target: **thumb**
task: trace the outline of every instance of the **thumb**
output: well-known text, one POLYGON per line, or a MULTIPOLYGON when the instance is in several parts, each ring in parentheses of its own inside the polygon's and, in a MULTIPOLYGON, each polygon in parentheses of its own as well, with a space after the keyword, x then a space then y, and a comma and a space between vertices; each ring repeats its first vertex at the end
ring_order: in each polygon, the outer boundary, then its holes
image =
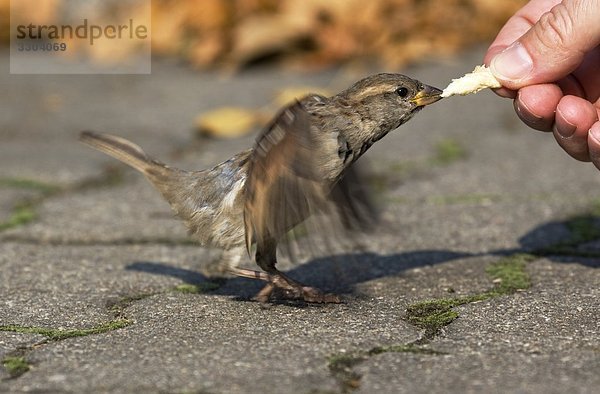
POLYGON ((490 65, 492 71, 505 87, 515 90, 527 85, 554 82, 564 77, 576 69, 581 63, 586 53, 600 44, 600 0, 564 0, 542 16, 530 29, 511 45, 492 59, 490 65))

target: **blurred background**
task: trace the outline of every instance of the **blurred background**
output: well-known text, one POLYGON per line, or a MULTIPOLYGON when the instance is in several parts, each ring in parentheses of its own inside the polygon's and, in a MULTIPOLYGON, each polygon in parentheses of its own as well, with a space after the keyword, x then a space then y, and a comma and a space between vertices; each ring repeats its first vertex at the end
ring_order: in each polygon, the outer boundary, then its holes
MULTIPOLYGON (((524 4, 526 0, 381 0, 366 2, 362 0, 168 0, 151 0, 152 49, 154 55, 180 59, 197 68, 225 68, 238 70, 259 64, 272 64, 309 70, 330 66, 358 62, 383 65, 391 70, 421 59, 449 55, 474 44, 489 41, 508 17, 524 4)), ((48 0, 40 1, 21 0, 12 2, 15 11, 40 24, 57 24, 71 22, 81 12, 91 13, 98 19, 125 13, 139 20, 146 20, 150 17, 145 1, 125 0, 84 1, 62 0, 48 0)), ((88 49, 96 60, 126 55, 128 48, 99 45, 88 49)), ((0 0, 0 13, 3 23, 0 33, 6 43, 8 34, 9 0, 0 0)))
MULTIPOLYGON (((299 80, 272 88, 272 103, 248 110, 231 101, 229 105, 198 108, 198 114, 189 121, 189 126, 202 135, 224 138, 235 138, 254 131, 271 117, 277 108, 309 92, 332 95, 364 75, 379 71, 401 71, 411 64, 449 61, 471 47, 488 43, 507 19, 527 1, 523 0, 382 0, 366 2, 362 0, 151 0, 22 0, 16 1, 0 0, 0 36, 7 47, 9 40, 9 16, 14 26, 20 23, 42 25, 80 24, 84 17, 99 25, 134 20, 138 24, 150 26, 153 62, 171 62, 192 72, 216 73, 220 79, 264 67, 290 74, 317 74, 334 70, 335 75, 305 83, 299 80)), ((140 53, 140 41, 100 39, 92 46, 84 40, 62 39, 68 46, 68 52, 30 52, 20 63, 21 67, 35 63, 41 74, 52 74, 52 65, 46 61, 56 55, 77 60, 84 59, 91 64, 108 66, 127 62, 130 57, 140 53)), ((452 78, 457 77, 482 60, 477 60, 452 78)), ((54 101, 60 101, 61 93, 53 93, 54 101)), ((13 60, 25 52, 12 52, 13 60)))

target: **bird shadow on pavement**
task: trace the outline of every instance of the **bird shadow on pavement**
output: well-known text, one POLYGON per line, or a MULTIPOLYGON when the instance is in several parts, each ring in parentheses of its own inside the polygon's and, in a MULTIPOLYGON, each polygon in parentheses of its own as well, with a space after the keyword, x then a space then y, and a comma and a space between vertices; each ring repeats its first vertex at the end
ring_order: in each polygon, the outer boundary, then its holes
MULTIPOLYGON (((397 275, 408 269, 439 264, 458 259, 486 255, 504 256, 516 253, 537 253, 573 239, 573 217, 563 221, 553 221, 541 224, 526 233, 518 239, 519 247, 511 249, 502 249, 479 253, 475 253, 445 250, 423 250, 384 255, 368 252, 341 254, 316 258, 284 272, 291 278, 324 291, 342 294, 354 294, 357 284, 384 277, 397 275)), ((189 284, 200 284, 208 282, 219 282, 220 286, 209 294, 234 296, 241 300, 247 300, 254 296, 265 285, 262 281, 236 277, 228 279, 208 277, 199 272, 163 263, 146 261, 130 263, 125 269, 157 275, 171 276, 189 284)), ((600 268, 600 259, 582 257, 578 255, 554 254, 550 253, 539 254, 553 261, 567 264, 576 263, 595 268, 600 268)), ((593 227, 600 231, 600 217, 585 217, 593 227)), ((590 244, 589 240, 575 246, 585 252, 586 242, 590 244)))
MULTIPOLYGON (((354 253, 316 258, 284 272, 293 279, 311 286, 317 287, 324 291, 340 294, 351 294, 355 292, 355 285, 375 279, 399 274, 404 271, 417 267, 438 264, 457 259, 474 256, 468 253, 440 250, 425 250, 386 255, 381 255, 374 253, 354 253)), ((179 279, 188 284, 198 285, 208 282, 214 282, 216 278, 208 277, 196 271, 176 267, 165 263, 144 261, 129 264, 125 269, 153 274, 169 276, 179 279)), ((218 289, 209 294, 235 296, 241 300, 250 299, 265 285, 262 281, 238 277, 228 278, 218 289)))

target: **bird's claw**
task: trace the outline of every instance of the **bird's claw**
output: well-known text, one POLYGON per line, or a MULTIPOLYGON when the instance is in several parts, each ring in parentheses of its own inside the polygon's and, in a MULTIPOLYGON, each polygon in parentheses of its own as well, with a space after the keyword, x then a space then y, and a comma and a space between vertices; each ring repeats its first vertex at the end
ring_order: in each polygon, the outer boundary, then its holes
POLYGON ((330 293, 324 293, 318 289, 311 287, 306 286, 302 286, 302 298, 305 302, 316 303, 341 303, 342 301, 338 295, 330 293))
POLYGON ((302 285, 282 286, 269 283, 252 299, 262 303, 267 303, 272 298, 281 298, 289 300, 298 300, 310 303, 340 303, 342 302, 341 298, 337 295, 329 293, 325 293, 316 288, 302 285))
POLYGON ((291 279, 279 272, 271 274, 258 271, 243 269, 236 269, 232 270, 235 275, 250 278, 263 280, 269 282, 253 299, 262 303, 267 303, 273 297, 280 297, 290 300, 301 300, 310 303, 341 303, 342 301, 338 295, 323 292, 317 288, 306 286, 291 279))

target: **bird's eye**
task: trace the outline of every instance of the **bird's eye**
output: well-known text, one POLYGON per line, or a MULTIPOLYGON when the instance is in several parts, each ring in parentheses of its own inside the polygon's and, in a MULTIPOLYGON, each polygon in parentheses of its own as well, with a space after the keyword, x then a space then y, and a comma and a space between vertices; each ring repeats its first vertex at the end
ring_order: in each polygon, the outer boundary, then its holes
POLYGON ((407 96, 409 92, 407 88, 403 87, 399 87, 395 92, 401 97, 403 98, 407 96))

